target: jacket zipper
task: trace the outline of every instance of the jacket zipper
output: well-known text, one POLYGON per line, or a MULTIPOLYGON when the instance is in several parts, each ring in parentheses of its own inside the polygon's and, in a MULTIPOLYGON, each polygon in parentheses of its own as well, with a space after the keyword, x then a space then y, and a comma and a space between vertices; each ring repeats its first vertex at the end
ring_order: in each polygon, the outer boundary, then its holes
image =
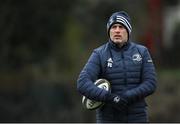
POLYGON ((126 66, 124 58, 124 52, 122 50, 121 56, 123 63, 124 76, 125 86, 127 86, 127 79, 126 66))

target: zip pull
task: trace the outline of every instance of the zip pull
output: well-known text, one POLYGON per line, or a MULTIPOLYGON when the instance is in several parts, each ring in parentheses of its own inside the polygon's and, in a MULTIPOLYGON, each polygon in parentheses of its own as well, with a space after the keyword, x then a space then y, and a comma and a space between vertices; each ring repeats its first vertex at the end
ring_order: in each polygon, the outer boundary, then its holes
POLYGON ((121 58, 124 59, 124 52, 122 50, 121 54, 121 58))

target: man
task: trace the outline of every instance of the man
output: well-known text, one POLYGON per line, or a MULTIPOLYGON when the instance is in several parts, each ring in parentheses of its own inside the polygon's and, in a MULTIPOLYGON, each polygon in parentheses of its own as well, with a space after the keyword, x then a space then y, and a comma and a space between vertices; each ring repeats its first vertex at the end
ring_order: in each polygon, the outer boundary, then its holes
POLYGON ((147 107, 145 100, 146 97, 150 95, 155 91, 156 87, 156 74, 154 65, 150 55, 146 47, 135 43, 130 40, 131 33, 132 29, 130 21, 130 18, 126 12, 121 11, 112 14, 107 23, 107 32, 109 37, 109 41, 105 44, 95 49, 92 53, 88 61, 82 70, 79 76, 77 83, 77 88, 80 93, 90 99, 103 102, 106 104, 100 108, 96 110, 96 116, 97 122, 148 122, 147 107), (93 84, 96 80, 102 78, 103 78, 109 81, 111 85, 111 93, 103 89, 98 88, 93 84))

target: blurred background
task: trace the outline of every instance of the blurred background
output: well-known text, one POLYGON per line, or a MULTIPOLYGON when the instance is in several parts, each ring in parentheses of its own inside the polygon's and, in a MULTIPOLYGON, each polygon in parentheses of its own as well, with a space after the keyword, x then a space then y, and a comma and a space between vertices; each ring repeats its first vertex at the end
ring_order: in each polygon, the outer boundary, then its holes
POLYGON ((131 18, 133 27, 132 38, 139 43, 147 46, 151 53, 157 70, 158 78, 158 87, 156 92, 151 96, 147 98, 149 105, 149 114, 151 122, 180 122, 180 89, 180 13, 180 0, 72 0, 1 0, 0 3, 0 122, 95 122, 95 111, 89 111, 84 109, 81 104, 81 96, 76 89, 76 83, 79 73, 89 57, 93 49, 101 45, 106 42, 108 38, 106 34, 106 24, 109 17, 113 12, 123 10, 127 11, 131 18))

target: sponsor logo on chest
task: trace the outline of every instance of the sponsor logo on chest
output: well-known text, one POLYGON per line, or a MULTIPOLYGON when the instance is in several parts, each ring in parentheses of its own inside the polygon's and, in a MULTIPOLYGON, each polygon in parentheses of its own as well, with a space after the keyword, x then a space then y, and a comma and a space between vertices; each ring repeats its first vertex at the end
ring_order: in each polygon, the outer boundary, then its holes
POLYGON ((107 67, 112 68, 113 62, 112 58, 109 58, 107 61, 107 67))

